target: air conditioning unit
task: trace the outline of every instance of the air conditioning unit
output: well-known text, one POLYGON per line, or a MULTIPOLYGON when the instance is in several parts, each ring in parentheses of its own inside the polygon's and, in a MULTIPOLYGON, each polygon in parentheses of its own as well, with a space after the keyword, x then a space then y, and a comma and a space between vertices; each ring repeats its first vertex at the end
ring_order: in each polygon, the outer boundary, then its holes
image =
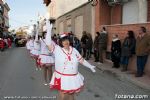
POLYGON ((122 4, 130 1, 131 0, 107 0, 108 4, 111 6, 118 4, 122 4))

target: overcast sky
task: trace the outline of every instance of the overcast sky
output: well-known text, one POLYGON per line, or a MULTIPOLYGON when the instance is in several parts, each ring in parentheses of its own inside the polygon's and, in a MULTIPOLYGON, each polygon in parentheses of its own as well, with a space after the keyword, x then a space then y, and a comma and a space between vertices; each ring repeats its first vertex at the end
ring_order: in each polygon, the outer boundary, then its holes
POLYGON ((6 0, 6 1, 8 4, 11 10, 10 9, 9 15, 10 21, 10 25, 11 29, 20 27, 21 26, 29 25, 35 23, 30 21, 31 20, 37 20, 38 12, 42 15, 45 15, 46 11, 46 8, 44 4, 43 5, 43 0, 6 0))

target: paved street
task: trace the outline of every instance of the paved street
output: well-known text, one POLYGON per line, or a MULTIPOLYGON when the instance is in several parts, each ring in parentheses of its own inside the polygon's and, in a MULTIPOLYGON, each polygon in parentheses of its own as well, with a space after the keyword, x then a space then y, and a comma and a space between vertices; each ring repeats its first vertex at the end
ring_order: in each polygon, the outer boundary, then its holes
MULTIPOLYGON (((25 48, 14 48, 7 50, 4 52, 0 53, 0 100, 3 100, 5 96, 12 96, 31 97, 36 96, 35 99, 9 99, 12 100, 56 100, 51 98, 56 98, 57 92, 58 91, 50 91, 49 87, 43 85, 42 72, 43 71, 35 71, 35 67, 33 62, 30 58, 25 48), (37 99, 38 97, 42 98, 42 96, 48 97, 52 99, 37 99)), ((115 98, 115 94, 122 95, 138 95, 136 94, 143 95, 149 95, 150 97, 150 91, 146 90, 143 89, 129 82, 121 80, 115 76, 115 75, 108 72, 103 72, 97 69, 97 72, 94 74, 88 69, 82 66, 81 65, 79 71, 80 69, 81 75, 82 73, 85 78, 85 87, 83 91, 79 94, 76 95, 76 100, 116 100, 115 98)), ((148 99, 135 99, 138 100, 150 100, 148 99)), ((128 100, 130 99, 125 99, 128 100)))

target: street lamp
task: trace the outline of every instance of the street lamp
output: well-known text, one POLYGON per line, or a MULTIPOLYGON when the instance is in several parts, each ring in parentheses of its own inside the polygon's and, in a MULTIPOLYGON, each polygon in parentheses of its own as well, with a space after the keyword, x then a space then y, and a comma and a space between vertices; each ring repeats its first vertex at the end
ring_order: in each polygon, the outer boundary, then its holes
POLYGON ((88 0, 88 2, 90 2, 92 6, 96 6, 98 4, 98 0, 88 0))

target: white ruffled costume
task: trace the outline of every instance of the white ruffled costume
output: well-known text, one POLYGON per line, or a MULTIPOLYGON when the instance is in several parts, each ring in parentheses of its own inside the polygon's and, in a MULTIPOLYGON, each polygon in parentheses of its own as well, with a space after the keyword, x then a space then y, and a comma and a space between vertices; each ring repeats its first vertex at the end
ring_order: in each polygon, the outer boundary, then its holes
POLYGON ((29 46, 30 40, 28 40, 26 44, 27 51, 28 49, 30 52, 30 44, 29 46))
POLYGON ((84 78, 78 71, 78 63, 80 59, 82 59, 81 55, 78 52, 75 48, 70 47, 70 51, 68 52, 64 49, 57 45, 54 46, 54 50, 53 52, 55 56, 55 73, 54 71, 52 79, 50 83, 50 87, 53 88, 60 90, 66 93, 70 93, 79 92, 82 87, 83 87, 84 83, 83 84, 84 78), (56 85, 59 84, 58 86, 56 85))
MULTIPOLYGON (((49 24, 49 21, 47 21, 47 29, 46 41, 47 39, 46 44, 51 46, 51 52, 54 54, 55 58, 55 70, 52 77, 50 84, 50 88, 55 89, 56 89, 65 93, 75 93, 79 92, 84 85, 84 78, 78 71, 78 65, 81 60, 83 60, 82 56, 79 53, 75 48, 71 47, 70 47, 69 51, 67 51, 63 48, 62 48, 58 45, 55 44, 55 45, 51 43, 51 33, 52 25, 49 24)), ((84 61, 86 63, 82 64, 86 66, 89 68, 94 72, 95 72, 94 68, 96 67, 91 65, 88 62, 84 61)))
POLYGON ((54 58, 53 54, 49 51, 47 46, 45 42, 45 39, 41 39, 40 42, 41 40, 40 44, 41 42, 41 52, 39 56, 40 61, 40 65, 53 65, 54 63, 54 58))
POLYGON ((34 47, 34 40, 32 39, 30 39, 27 44, 27 48, 29 51, 30 55, 32 55, 32 53, 31 53, 34 47))
POLYGON ((34 43, 33 48, 31 52, 32 56, 34 57, 38 57, 40 54, 40 49, 41 49, 40 45, 41 47, 40 42, 38 39, 38 28, 37 26, 35 39, 33 43, 34 43))

